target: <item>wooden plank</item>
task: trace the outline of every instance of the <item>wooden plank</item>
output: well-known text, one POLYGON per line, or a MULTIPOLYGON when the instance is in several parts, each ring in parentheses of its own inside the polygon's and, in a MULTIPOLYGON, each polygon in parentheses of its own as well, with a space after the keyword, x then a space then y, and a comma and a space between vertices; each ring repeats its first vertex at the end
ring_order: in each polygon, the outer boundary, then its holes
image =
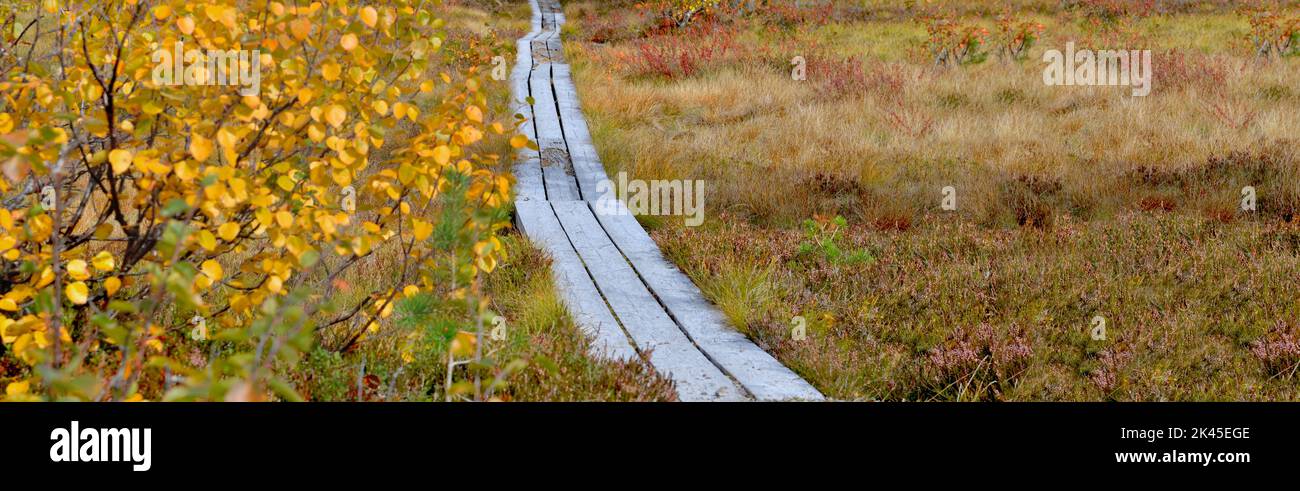
POLYGON ((532 68, 532 59, 531 44, 529 40, 531 34, 517 41, 516 62, 512 68, 510 76, 512 101, 512 110, 518 111, 519 105, 526 104, 526 99, 530 94, 528 86, 528 81, 532 68))
POLYGON ((584 200, 593 201, 599 197, 598 186, 600 182, 609 178, 597 154, 578 100, 575 87, 570 77, 570 69, 568 64, 555 64, 553 68, 553 85, 555 89, 558 110, 563 121, 563 132, 578 185, 584 200))
POLYGON ((554 31, 549 28, 544 26, 537 34, 530 39, 530 49, 533 53, 534 69, 539 65, 545 63, 549 60, 549 49, 546 43, 546 39, 553 35, 554 31))
POLYGON ((576 184, 572 176, 567 173, 564 167, 556 165, 542 167, 543 176, 544 180, 547 200, 555 202, 562 201, 577 201, 581 199, 576 184))
POLYGON ((551 64, 543 64, 533 72, 531 86, 534 100, 533 111, 536 136, 543 162, 543 174, 548 200, 577 200, 581 198, 577 182, 573 175, 572 167, 564 140, 561 121, 552 91, 551 80, 551 64))
POLYGON ((751 395, 760 400, 823 400, 822 393, 730 326, 717 308, 706 300, 702 293, 691 280, 664 257, 657 246, 626 208, 620 206, 615 213, 597 212, 597 218, 624 255, 628 258, 636 271, 699 348, 729 375, 737 380, 751 395))
POLYGON ((549 52, 548 54, 552 60, 558 62, 564 59, 563 49, 558 34, 547 39, 546 42, 549 52))
POLYGON ((527 159, 516 164, 513 168, 513 173, 516 178, 515 188, 516 192, 516 201, 545 201, 547 197, 544 185, 543 174, 539 159, 527 159))
MULTIPOLYGON (((533 59, 531 49, 531 41, 541 34, 541 12, 536 0, 529 0, 532 10, 531 31, 516 42, 516 61, 511 73, 511 94, 512 98, 510 107, 514 114, 522 115, 525 119, 517 131, 531 139, 536 140, 536 134, 532 120, 532 109, 527 99, 531 96, 529 86, 531 73, 533 68, 533 59)), ((517 162, 525 162, 530 159, 538 158, 538 152, 525 147, 520 149, 517 153, 517 162)))
POLYGON ((540 31, 542 27, 542 8, 537 0, 529 0, 532 15, 531 16, 532 31, 540 31))
MULTIPOLYGON (((532 109, 528 101, 529 93, 529 77, 532 70, 531 39, 540 33, 540 17, 533 31, 527 34, 517 42, 516 62, 512 70, 510 79, 511 97, 511 110, 516 114, 522 115, 525 119, 517 131, 534 140, 537 135, 532 125, 532 109)), ((525 147, 518 151, 516 164, 513 169, 516 179, 516 200, 545 200, 545 191, 538 152, 525 147)))
POLYGON ((534 100, 533 109, 537 141, 542 142, 549 140, 563 140, 563 136, 551 84, 551 64, 542 64, 530 74, 530 92, 534 100))
POLYGON ((552 206, 565 232, 594 279, 597 287, 642 353, 648 355, 650 363, 676 383, 680 399, 687 401, 744 400, 744 393, 693 344, 662 308, 603 231, 586 202, 551 202, 552 206))
POLYGON ((549 203, 542 201, 516 202, 516 215, 517 225, 528 238, 552 258, 551 270, 559 294, 577 325, 591 339, 591 351, 593 355, 621 360, 630 360, 638 357, 637 352, 605 303, 587 271, 563 231, 549 203))

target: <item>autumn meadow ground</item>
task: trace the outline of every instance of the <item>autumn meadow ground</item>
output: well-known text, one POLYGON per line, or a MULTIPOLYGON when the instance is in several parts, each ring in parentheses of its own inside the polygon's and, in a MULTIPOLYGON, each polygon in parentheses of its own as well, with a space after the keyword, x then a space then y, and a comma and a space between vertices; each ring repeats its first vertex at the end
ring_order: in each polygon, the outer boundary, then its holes
MULTIPOLYGON (((882 400, 1300 400, 1300 300, 1294 287, 1300 275, 1300 141, 1300 56, 1258 56, 1250 10, 1236 2, 955 1, 767 2, 756 12, 717 10, 681 27, 666 25, 646 2, 567 2, 566 50, 597 147, 610 175, 625 171, 633 179, 696 179, 705 181, 705 224, 687 228, 680 217, 640 217, 666 254, 695 280, 736 326, 824 392, 834 398, 882 400), (1133 98, 1128 87, 1047 86, 1042 80, 1044 49, 1064 49, 1069 41, 1081 48, 1151 49, 1154 75, 1150 96, 1133 98), (953 32, 982 34, 984 54, 937 65, 934 50, 953 32), (1022 33, 1037 40, 1017 57, 1003 52, 1022 33), (1255 210, 1242 211, 1243 187, 1256 192, 1255 210), (942 210, 943 187, 954 191, 956 210, 942 210), (796 56, 806 63, 806 80, 791 76, 796 56), (793 339, 792 326, 806 322, 806 340, 793 339), (1104 321, 1105 339, 1092 335, 1104 321)), ((1284 19, 1300 15, 1293 3, 1270 9, 1284 19)))

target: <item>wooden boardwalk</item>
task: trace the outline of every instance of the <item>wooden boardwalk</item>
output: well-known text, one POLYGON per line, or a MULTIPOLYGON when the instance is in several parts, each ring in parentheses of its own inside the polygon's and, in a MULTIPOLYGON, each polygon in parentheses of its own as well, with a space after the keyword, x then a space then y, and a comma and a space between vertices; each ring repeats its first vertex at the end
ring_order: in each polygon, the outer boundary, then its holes
POLYGON ((597 184, 608 179, 591 141, 559 39, 564 16, 556 0, 529 0, 533 10, 532 31, 518 41, 518 55, 511 79, 513 109, 529 119, 520 130, 538 142, 539 151, 523 149, 513 170, 517 178, 516 225, 531 240, 551 256, 555 283, 575 322, 591 337, 595 355, 623 359, 642 357, 675 382, 681 401, 816 400, 824 398, 816 389, 728 325, 721 313, 706 300, 692 281, 662 256, 657 246, 630 213, 596 212, 597 184))

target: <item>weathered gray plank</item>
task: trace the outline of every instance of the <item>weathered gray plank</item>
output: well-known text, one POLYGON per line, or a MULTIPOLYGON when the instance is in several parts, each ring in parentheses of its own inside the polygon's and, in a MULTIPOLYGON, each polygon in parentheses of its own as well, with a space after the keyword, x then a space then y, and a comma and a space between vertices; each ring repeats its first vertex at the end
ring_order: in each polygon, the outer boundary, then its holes
POLYGON ((542 64, 532 72, 530 85, 534 100, 533 110, 535 131, 544 165, 543 174, 549 200, 581 200, 577 182, 572 173, 572 165, 567 157, 568 151, 564 141, 561 121, 552 91, 551 78, 552 64, 542 64), (562 154, 562 158, 548 158, 548 154, 562 154))
POLYGON ((568 175, 566 171, 562 166, 556 165, 542 167, 543 174, 548 201, 578 201, 580 198, 576 184, 572 176, 568 175))
POLYGON ((542 201, 524 201, 515 203, 517 226, 536 245, 552 258, 551 270, 559 293, 575 322, 591 338, 593 355, 623 360, 634 359, 639 355, 605 303, 582 262, 574 250, 558 221, 549 203, 542 201))
POLYGON ((540 160, 536 159, 528 159, 515 164, 513 168, 513 173, 516 178, 516 201, 546 201, 546 193, 540 160))
MULTIPOLYGON (((516 60, 511 72, 510 84, 512 98, 510 107, 514 114, 521 115, 525 118, 517 131, 531 139, 536 140, 536 134, 532 121, 533 117, 531 105, 527 101, 531 95, 529 86, 533 63, 531 48, 531 41, 541 34, 541 10, 536 0, 529 0, 532 8, 531 31, 516 42, 516 60)), ((539 157, 538 151, 525 147, 520 149, 517 153, 517 162, 525 162, 539 157)), ((541 186, 539 169, 538 185, 541 186)))
POLYGON ((650 363, 675 381, 680 399, 690 401, 743 400, 744 396, 737 386, 692 343, 657 302, 601 228, 586 202, 551 202, 563 228, 579 256, 587 266, 598 288, 641 352, 648 353, 650 363))
POLYGON ((511 87, 512 102, 511 106, 512 110, 518 111, 519 106, 528 104, 526 100, 529 95, 528 81, 532 68, 532 53, 530 39, 534 34, 529 34, 519 40, 516 46, 516 62, 511 71, 511 87))
POLYGON ((530 91, 534 100, 533 109, 537 140, 541 142, 549 140, 562 140, 563 136, 551 84, 551 64, 544 64, 537 67, 530 75, 530 91))
POLYGON ((553 54, 551 51, 551 45, 550 40, 557 38, 557 28, 550 24, 544 22, 542 28, 538 34, 532 37, 530 43, 533 48, 535 64, 549 63, 553 54))
POLYGON ((609 213, 597 208, 597 219, 645 282, 699 348, 758 400, 822 400, 822 394, 792 371, 727 324, 725 317, 707 300, 693 282, 664 257, 654 242, 630 213, 620 205, 615 212, 609 213))
POLYGON ((529 0, 532 14, 531 19, 531 23, 534 31, 540 31, 542 27, 542 15, 543 15, 541 6, 537 0, 529 0))
POLYGON ((553 69, 553 85, 555 89, 558 110, 563 121, 563 131, 568 148, 576 180, 584 200, 591 201, 599 198, 598 184, 609 178, 596 152, 571 79, 569 64, 554 64, 553 69))

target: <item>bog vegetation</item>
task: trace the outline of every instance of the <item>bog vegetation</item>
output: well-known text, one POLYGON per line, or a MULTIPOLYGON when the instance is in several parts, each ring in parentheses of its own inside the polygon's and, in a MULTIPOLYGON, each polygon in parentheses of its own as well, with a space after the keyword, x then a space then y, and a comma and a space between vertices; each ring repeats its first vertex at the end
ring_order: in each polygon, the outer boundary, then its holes
POLYGON ((703 179, 706 183, 706 225, 690 229, 671 219, 643 219, 667 254, 695 279, 736 325, 829 395, 846 398, 972 400, 1296 399, 1300 302, 1288 291, 1300 269, 1300 166, 1296 153, 1300 122, 1300 10, 1296 2, 1048 0, 928 1, 789 1, 736 2, 570 2, 574 72, 603 162, 638 179, 703 179), (1084 49, 1152 49, 1154 76, 1152 95, 1134 98, 1125 87, 1044 86, 1042 53, 1072 42, 1084 49), (795 315, 808 319, 808 339, 793 341, 790 327, 795 315), (1107 339, 1092 339, 1089 321, 1099 315, 1107 320, 1107 339), (1246 186, 1259 198, 1251 211, 1241 206, 1246 186), (955 190, 955 209, 942 207, 947 187, 955 190), (674 13, 695 10, 687 23, 674 13))

